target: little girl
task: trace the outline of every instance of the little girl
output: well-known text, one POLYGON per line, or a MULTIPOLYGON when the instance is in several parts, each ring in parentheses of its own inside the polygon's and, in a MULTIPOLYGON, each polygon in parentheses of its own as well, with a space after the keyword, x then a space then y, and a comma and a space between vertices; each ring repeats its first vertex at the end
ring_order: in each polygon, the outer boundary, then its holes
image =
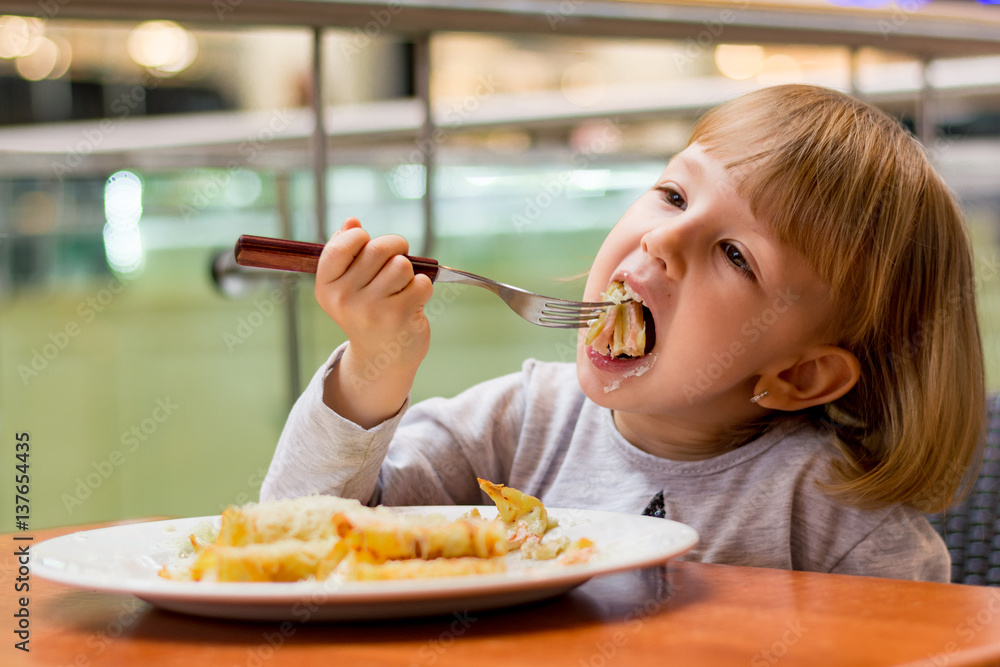
POLYGON ((311 382, 291 413, 262 489, 262 499, 324 492, 387 505, 485 504, 477 476, 516 487, 551 506, 652 514, 686 523, 699 531, 700 543, 686 558, 708 562, 937 581, 949 580, 949 553, 922 513, 942 510, 962 496, 976 463, 985 408, 984 372, 974 297, 973 260, 958 205, 913 138, 885 114, 842 93, 810 86, 790 85, 763 89, 724 104, 701 118, 688 145, 613 227, 593 263, 582 299, 599 301, 615 282, 641 307, 646 347, 616 356, 603 337, 580 332, 576 364, 526 361, 520 373, 485 382, 451 399, 435 398, 411 406, 407 400, 417 368, 429 349, 429 325, 422 308, 433 292, 428 278, 412 273, 405 240, 391 235, 371 239, 356 220, 348 220, 323 249, 316 281, 316 300, 349 337, 311 382), (385 368, 386 349, 394 351, 393 363, 385 368))

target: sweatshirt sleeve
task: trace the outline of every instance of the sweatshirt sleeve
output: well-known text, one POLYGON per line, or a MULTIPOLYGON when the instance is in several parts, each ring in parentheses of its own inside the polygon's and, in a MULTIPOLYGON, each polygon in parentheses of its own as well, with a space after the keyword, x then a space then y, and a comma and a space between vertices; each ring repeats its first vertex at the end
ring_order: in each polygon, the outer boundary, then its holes
POLYGON ((262 501, 318 493, 354 498, 371 505, 422 505, 481 504, 485 499, 476 482, 477 477, 503 482, 508 476, 524 415, 525 378, 521 372, 484 382, 450 399, 434 398, 409 406, 409 399, 396 415, 371 429, 364 429, 329 409, 322 401, 324 379, 342 355, 342 345, 312 379, 290 413, 261 490, 262 501))
POLYGON ((323 386, 326 377, 339 361, 345 348, 342 344, 315 374, 289 414, 261 489, 261 501, 315 494, 324 494, 355 498, 365 503, 373 496, 380 466, 396 428, 406 408, 406 403, 395 416, 368 430, 344 418, 323 403, 323 386))

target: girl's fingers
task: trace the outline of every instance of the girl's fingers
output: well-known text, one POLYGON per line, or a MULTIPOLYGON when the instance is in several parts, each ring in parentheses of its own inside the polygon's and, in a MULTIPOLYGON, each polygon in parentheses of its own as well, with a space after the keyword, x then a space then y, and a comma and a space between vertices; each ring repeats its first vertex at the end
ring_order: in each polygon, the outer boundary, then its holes
POLYGON ((389 257, 377 273, 364 288, 373 292, 379 296, 391 296, 404 290, 412 281, 414 277, 413 267, 409 260, 400 253, 389 257))
POLYGON ((412 276, 412 266, 406 258, 401 256, 408 251, 408 243, 401 237, 392 235, 378 237, 368 241, 356 256, 342 278, 345 284, 357 290, 365 290, 370 287, 375 287, 371 291, 378 295, 385 296, 401 289, 412 276), (399 281, 406 273, 411 274, 400 285, 399 281))
POLYGON ((340 278, 346 273, 362 250, 370 240, 370 236, 360 225, 357 219, 350 217, 330 239, 324 247, 320 257, 317 269, 317 284, 332 282, 340 278))
POLYGON ((316 297, 329 315, 346 331, 361 323, 368 327, 380 322, 379 327, 393 327, 412 318, 415 310, 420 311, 432 294, 431 281, 424 276, 415 276, 413 266, 404 255, 408 252, 408 242, 398 235, 386 235, 372 239, 355 218, 347 220, 324 247, 317 270, 316 297))

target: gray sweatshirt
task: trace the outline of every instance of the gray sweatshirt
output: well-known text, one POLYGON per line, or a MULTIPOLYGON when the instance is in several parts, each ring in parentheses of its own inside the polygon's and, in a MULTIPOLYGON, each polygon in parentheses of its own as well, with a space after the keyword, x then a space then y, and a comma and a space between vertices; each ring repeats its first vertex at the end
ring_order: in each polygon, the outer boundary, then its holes
POLYGON ((833 500, 818 484, 828 477, 830 461, 840 456, 829 436, 806 423, 779 426, 744 446, 704 461, 674 461, 650 455, 629 444, 615 429, 611 411, 588 400, 579 387, 574 364, 527 361, 520 372, 482 383, 450 399, 436 398, 403 407, 398 414, 368 431, 334 413, 322 401, 322 381, 343 352, 341 347, 317 373, 291 411, 261 491, 262 500, 321 493, 356 498, 368 504, 413 505, 492 504, 478 486, 477 477, 512 486, 541 499, 548 507, 593 509, 652 514, 685 523, 699 532, 700 542, 684 559, 726 564, 948 582, 951 562, 944 543, 921 512, 901 504, 867 511, 833 500))

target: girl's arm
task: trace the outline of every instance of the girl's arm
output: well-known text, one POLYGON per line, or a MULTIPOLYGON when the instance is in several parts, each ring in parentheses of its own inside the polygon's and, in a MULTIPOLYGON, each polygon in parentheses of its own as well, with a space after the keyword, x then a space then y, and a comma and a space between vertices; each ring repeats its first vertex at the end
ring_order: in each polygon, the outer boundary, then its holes
POLYGON ((343 345, 314 376, 289 415, 261 490, 261 501, 319 493, 355 498, 367 504, 417 505, 436 504, 478 504, 484 501, 475 477, 503 481, 508 477, 524 416, 524 381, 521 373, 486 381, 450 399, 431 399, 407 408, 406 400, 399 411, 371 429, 365 429, 333 411, 323 402, 323 388, 328 375, 335 371, 349 345, 343 345))
POLYGON ((379 468, 402 414, 402 410, 374 428, 366 430, 332 410, 323 400, 325 381, 338 368, 348 343, 336 350, 330 361, 317 371, 289 414, 261 489, 261 501, 317 494, 326 494, 354 498, 367 503, 374 494, 379 468))
POLYGON ((324 248, 317 267, 315 295, 321 307, 347 335, 349 343, 339 362, 325 378, 322 397, 325 404, 348 420, 366 429, 374 427, 399 411, 411 389, 417 369, 427 353, 429 345, 429 323, 422 309, 432 295, 432 283, 426 276, 414 274, 413 267, 404 255, 408 250, 408 243, 400 236, 384 236, 372 239, 356 219, 350 218, 333 236, 324 248))

